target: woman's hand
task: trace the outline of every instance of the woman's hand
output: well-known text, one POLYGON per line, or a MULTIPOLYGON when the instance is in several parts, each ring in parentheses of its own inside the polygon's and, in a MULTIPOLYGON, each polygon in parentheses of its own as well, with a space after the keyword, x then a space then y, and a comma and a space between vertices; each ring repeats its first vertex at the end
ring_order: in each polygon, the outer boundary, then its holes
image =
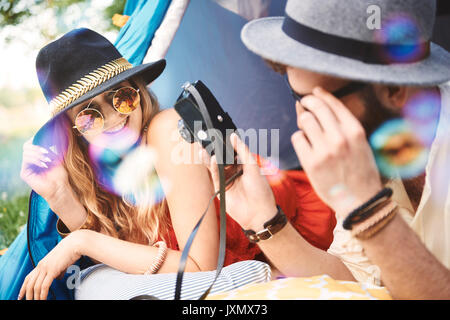
POLYGON ((20 300, 24 297, 28 300, 45 300, 47 297, 49 289, 54 279, 62 277, 69 266, 76 262, 81 256, 79 252, 81 237, 81 233, 76 231, 70 234, 56 245, 38 264, 26 277, 22 286, 19 292, 18 300, 20 300))
MULTIPOLYGON (((226 191, 226 203, 227 213, 243 228, 258 231, 263 228, 264 223, 274 217, 277 211, 275 200, 271 187, 265 177, 261 175, 259 167, 255 159, 243 141, 241 141, 237 135, 233 133, 230 137, 231 142, 238 155, 240 163, 242 163, 243 172, 242 176, 238 177, 226 191)), ((209 158, 205 150, 201 148, 201 156, 205 164, 208 168, 211 174, 215 190, 219 190, 219 174, 215 155, 209 158)))
POLYGON ((292 143, 299 159, 313 187, 321 199, 341 216, 346 215, 380 191, 382 187, 380 176, 370 147, 367 141, 364 128, 342 102, 331 94, 320 88, 315 88, 312 95, 308 95, 301 100, 301 105, 306 111, 302 111, 297 103, 297 119, 300 130, 293 134, 292 143))
POLYGON ((32 144, 33 137, 23 145, 23 156, 20 176, 34 191, 40 195, 51 205, 58 202, 60 198, 67 198, 66 195, 71 191, 68 179, 68 175, 63 165, 61 160, 51 156, 49 150, 32 144))

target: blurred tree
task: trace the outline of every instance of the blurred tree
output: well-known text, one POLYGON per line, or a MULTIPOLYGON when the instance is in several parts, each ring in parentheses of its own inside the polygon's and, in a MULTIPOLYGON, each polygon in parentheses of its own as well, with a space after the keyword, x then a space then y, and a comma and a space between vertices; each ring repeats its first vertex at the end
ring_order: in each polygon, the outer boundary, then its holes
MULTIPOLYGON (((15 0, 0 0, 0 29, 9 25, 18 25, 23 22, 26 18, 43 11, 47 9, 52 9, 58 17, 63 16, 71 5, 85 3, 89 4, 92 0, 15 0)), ((122 13, 125 6, 126 0, 113 0, 110 6, 107 7, 104 12, 104 18, 109 21, 109 25, 108 30, 115 29, 119 29, 113 25, 111 19, 114 13, 122 13)))
POLYGON ((122 14, 127 0, 114 0, 112 4, 106 8, 104 12, 106 17, 110 23, 108 30, 119 30, 120 28, 112 23, 112 17, 116 14, 122 14))

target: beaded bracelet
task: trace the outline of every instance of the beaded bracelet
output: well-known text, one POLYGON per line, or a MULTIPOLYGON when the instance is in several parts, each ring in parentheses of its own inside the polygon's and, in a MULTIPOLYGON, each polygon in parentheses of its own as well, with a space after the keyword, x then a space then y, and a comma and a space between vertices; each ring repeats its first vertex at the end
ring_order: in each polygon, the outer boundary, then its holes
POLYGON ((167 255, 167 246, 165 242, 163 241, 157 241, 153 246, 159 248, 158 253, 156 257, 155 257, 152 266, 143 274, 147 275, 157 273, 160 268, 165 260, 165 259, 167 255))

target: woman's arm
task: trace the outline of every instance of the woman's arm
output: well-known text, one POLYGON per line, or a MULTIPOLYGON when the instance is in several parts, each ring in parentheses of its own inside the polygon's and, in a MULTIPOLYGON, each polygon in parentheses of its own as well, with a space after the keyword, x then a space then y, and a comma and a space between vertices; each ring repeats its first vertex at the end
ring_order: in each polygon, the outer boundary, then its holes
MULTIPOLYGON (((48 292, 53 280, 62 276, 69 266, 73 264, 83 255, 89 256, 93 259, 106 264, 120 271, 133 274, 143 274, 151 267, 159 250, 151 246, 132 243, 90 230, 83 229, 72 232, 55 246, 38 264, 26 277, 19 293, 18 300, 24 297, 28 300, 43 300, 47 298, 48 292)), ((160 272, 177 272, 181 252, 177 251, 169 250, 168 254, 159 271, 160 272)), ((189 256, 186 265, 186 271, 201 271, 196 264, 189 256)))
MULTIPOLYGON (((171 219, 180 250, 183 249, 192 230, 207 207, 209 201, 215 192, 208 172, 199 159, 199 145, 188 143, 182 139, 177 128, 178 122, 180 118, 174 109, 167 109, 156 115, 150 124, 147 138, 148 144, 155 149, 157 156, 155 167, 158 176, 162 182, 162 186, 167 200, 171 219)), ((189 254, 202 271, 215 269, 217 264, 219 242, 217 217, 214 203, 209 209, 199 229, 189 254)))
MULTIPOLYGON (((153 247, 148 245, 138 244, 115 238, 104 234, 89 230, 84 229, 75 231, 69 236, 73 238, 73 244, 72 248, 76 253, 76 255, 80 257, 84 255, 96 260, 120 271, 131 274, 143 274, 150 268, 158 254, 158 248, 153 247)), ((171 250, 169 248, 166 258, 158 272, 165 273, 177 272, 181 255, 181 251, 171 250)), ((189 255, 186 265, 186 272, 192 272, 201 271, 196 262, 189 255)))

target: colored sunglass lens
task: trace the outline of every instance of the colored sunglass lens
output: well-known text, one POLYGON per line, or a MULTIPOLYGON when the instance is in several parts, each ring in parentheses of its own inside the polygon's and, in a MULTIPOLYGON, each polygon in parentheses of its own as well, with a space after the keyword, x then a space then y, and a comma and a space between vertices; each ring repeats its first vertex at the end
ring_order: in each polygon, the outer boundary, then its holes
POLYGON ((115 94, 113 98, 113 104, 117 111, 123 114, 129 114, 136 109, 140 102, 139 93, 134 89, 129 87, 125 87, 118 90, 115 94))
POLYGON ((78 130, 83 134, 91 134, 102 131, 103 126, 103 118, 99 111, 92 109, 85 109, 78 114, 75 120, 75 125, 78 130))

